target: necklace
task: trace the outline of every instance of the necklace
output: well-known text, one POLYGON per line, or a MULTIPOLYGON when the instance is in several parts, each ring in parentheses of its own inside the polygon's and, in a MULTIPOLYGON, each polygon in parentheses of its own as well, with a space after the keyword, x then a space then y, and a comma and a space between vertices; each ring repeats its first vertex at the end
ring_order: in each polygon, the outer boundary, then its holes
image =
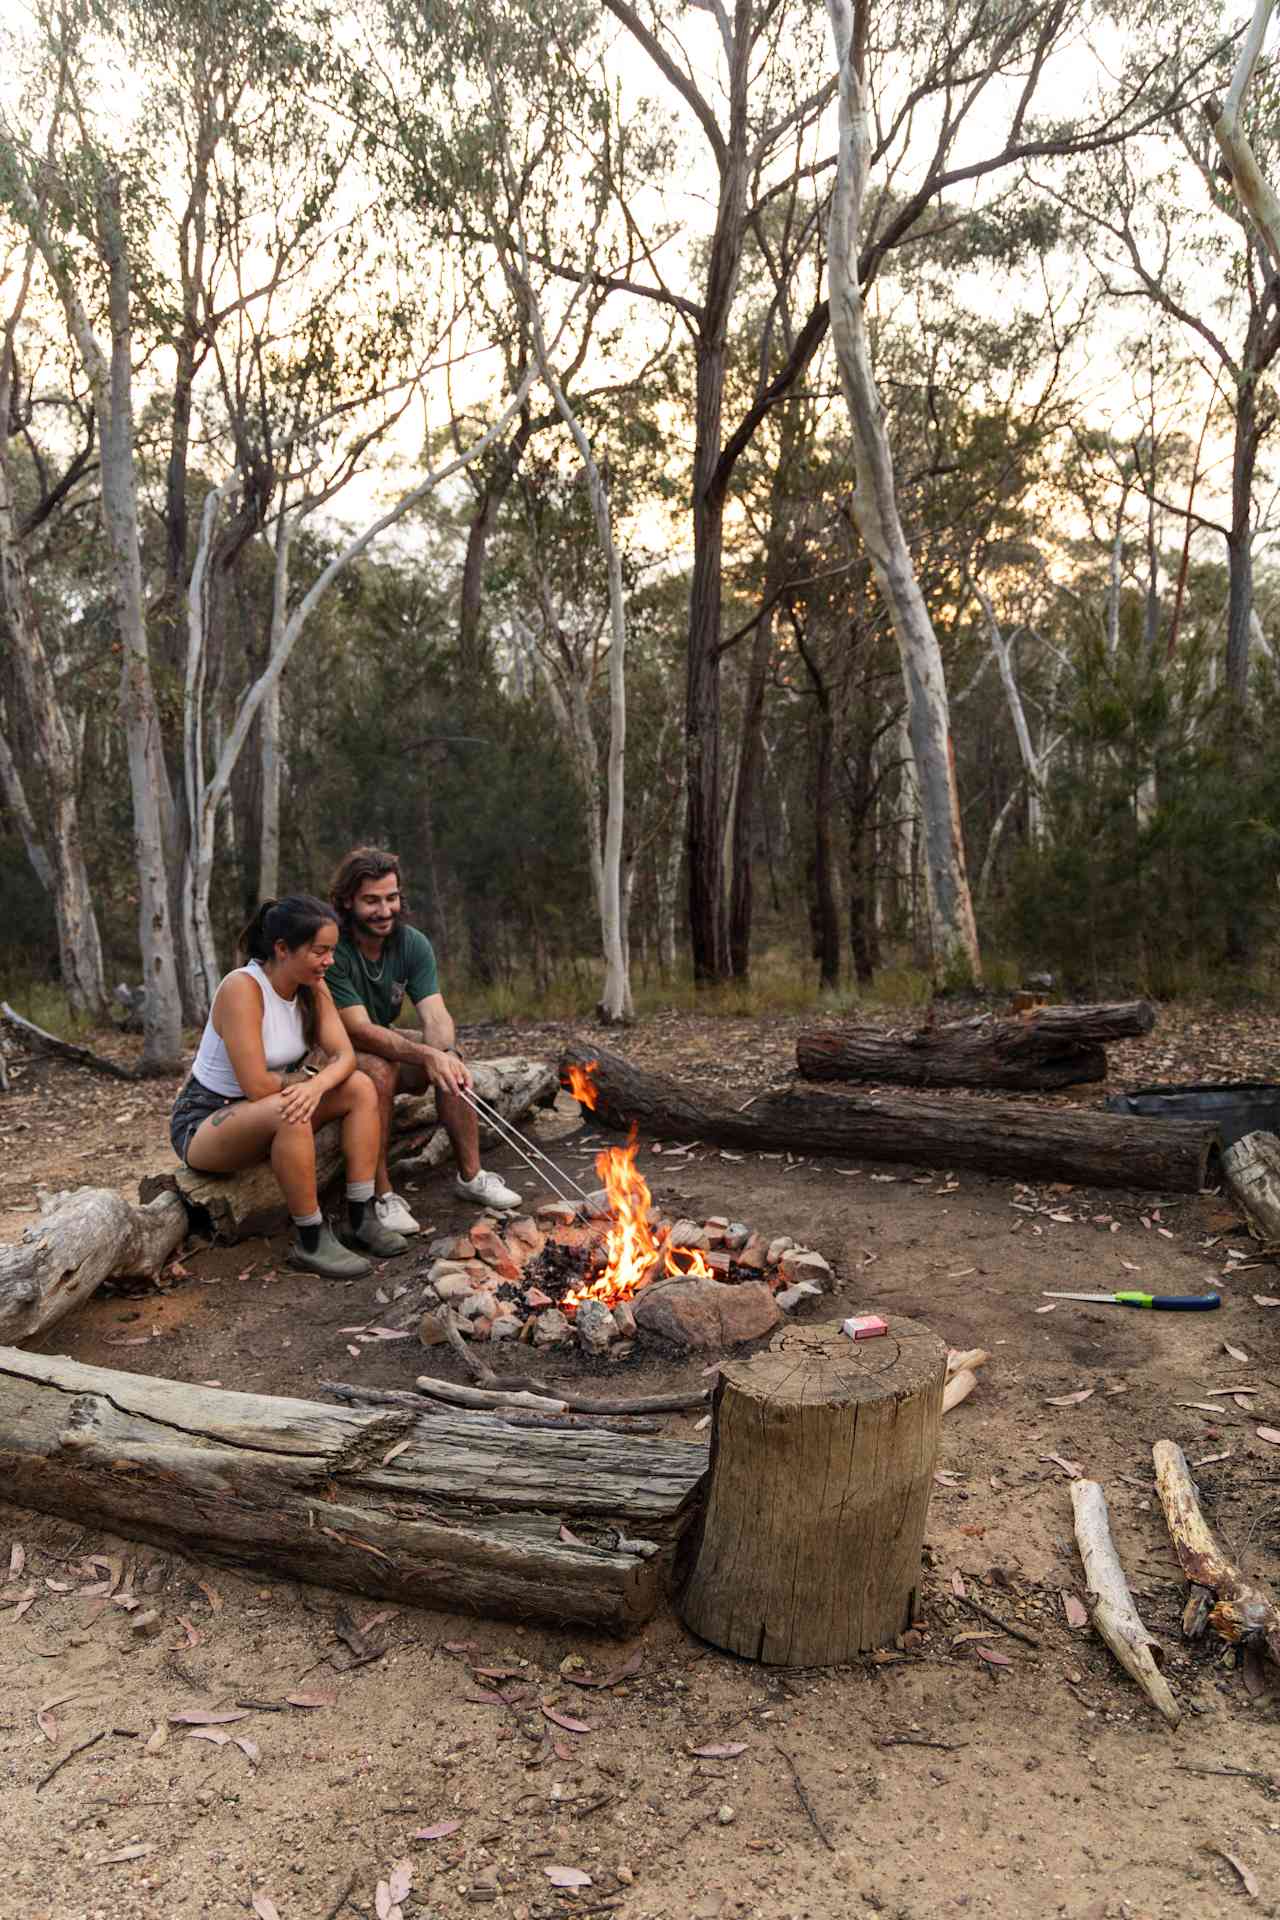
POLYGON ((376 973, 360 948, 356 949, 367 978, 371 983, 380 983, 382 979, 386 956, 386 950, 384 945, 382 956, 378 961, 376 973))

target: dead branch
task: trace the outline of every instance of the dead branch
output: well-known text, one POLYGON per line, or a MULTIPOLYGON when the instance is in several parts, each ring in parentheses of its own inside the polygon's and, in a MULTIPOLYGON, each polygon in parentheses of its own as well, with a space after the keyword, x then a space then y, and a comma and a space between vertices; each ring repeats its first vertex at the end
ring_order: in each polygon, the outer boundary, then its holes
POLYGON ((1280 1665, 1280 1611, 1267 1593, 1249 1581, 1224 1553, 1205 1520, 1183 1450, 1171 1440, 1159 1440, 1152 1447, 1156 1484, 1170 1534, 1184 1574, 1192 1585, 1208 1589, 1217 1597, 1208 1622, 1227 1643, 1260 1645, 1274 1662, 1280 1665))
POLYGON ((1182 1714, 1156 1662, 1161 1650, 1138 1616, 1111 1534, 1105 1496, 1098 1482, 1078 1478, 1071 1484, 1076 1536, 1087 1584, 1091 1618, 1096 1631, 1171 1727, 1179 1724, 1182 1714))

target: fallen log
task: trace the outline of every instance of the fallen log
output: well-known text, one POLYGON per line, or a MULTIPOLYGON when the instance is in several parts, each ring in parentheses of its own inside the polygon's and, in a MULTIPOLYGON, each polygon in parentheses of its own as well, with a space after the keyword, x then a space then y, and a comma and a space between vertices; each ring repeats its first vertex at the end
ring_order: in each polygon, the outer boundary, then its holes
POLYGON ((138 1078, 134 1071, 81 1045, 63 1040, 16 1013, 7 1002, 0 1002, 0 1017, 28 1046, 106 1076, 131 1081, 138 1078))
MULTIPOLYGON (((276 1232, 287 1224, 288 1214, 270 1166, 263 1164, 230 1176, 209 1175, 176 1165, 172 1173, 145 1178, 139 1185, 144 1201, 163 1191, 177 1192, 186 1206, 195 1229, 229 1243, 276 1232)), ((477 1092, 513 1124, 535 1105, 554 1099, 558 1084, 554 1070, 547 1064, 518 1055, 470 1064, 477 1092)), ((317 1177, 322 1194, 341 1168, 340 1128, 335 1122, 316 1131, 317 1177)), ((442 1163, 451 1151, 444 1128, 437 1128, 423 1153, 397 1163, 400 1174, 426 1170, 442 1163)), ((435 1122, 434 1094, 398 1099, 396 1125, 402 1108, 414 1111, 413 1126, 421 1131, 425 1115, 435 1122)), ((392 1162, 396 1163, 393 1141, 392 1162)))
POLYGON ((674 1546, 696 1510, 708 1454, 701 1445, 584 1429, 566 1433, 400 1410, 370 1410, 209 1389, 0 1348, 0 1466, 6 1498, 34 1509, 216 1560, 396 1601, 629 1633, 653 1613, 674 1546), (592 1533, 660 1543, 657 1556, 582 1541, 592 1533))
POLYGON ((662 1140, 702 1140, 731 1147, 840 1155, 949 1168, 966 1168, 1030 1180, 1061 1180, 1080 1185, 1121 1186, 1171 1192, 1199 1192, 1220 1149, 1216 1127, 1193 1120, 1163 1121, 1128 1115, 1037 1106, 1010 1101, 927 1101, 910 1095, 834 1094, 800 1091, 764 1095, 743 1110, 639 1068, 616 1053, 574 1045, 560 1057, 561 1079, 570 1086, 570 1070, 588 1074, 593 1093, 585 1101, 602 1124, 624 1131, 633 1125, 662 1140))
MULTIPOLYGON (((489 1061, 470 1063, 477 1094, 514 1125, 537 1106, 550 1106, 559 1091, 557 1074, 549 1064, 519 1056, 510 1056, 489 1061)), ((447 1131, 437 1123, 434 1091, 420 1096, 407 1096, 397 1100, 388 1159, 401 1175, 428 1172, 446 1163, 453 1152, 447 1131)), ((505 1145, 499 1132, 480 1116, 479 1124, 481 1145, 505 1145)))
POLYGON ((1207 1622, 1228 1644, 1259 1644, 1274 1662, 1280 1664, 1280 1611, 1269 1594, 1249 1580, 1224 1553, 1204 1517, 1185 1454, 1175 1442, 1160 1439, 1152 1446, 1157 1488, 1170 1536, 1186 1579, 1192 1587, 1206 1589, 1216 1597, 1207 1622))
POLYGON ((132 1205, 113 1189, 84 1188, 52 1198, 18 1244, 0 1247, 0 1342, 13 1343, 30 1339, 87 1300, 104 1280, 114 1277, 155 1276, 181 1243, 188 1230, 187 1212, 173 1194, 162 1194, 143 1207, 132 1205))
POLYGON ((1255 1234, 1266 1243, 1280 1243, 1280 1139, 1272 1132, 1260 1130, 1247 1133, 1224 1150, 1223 1169, 1226 1183, 1233 1197, 1244 1211, 1255 1234))
POLYGON ((899 1034, 859 1024, 802 1031, 796 1042, 800 1075, 811 1080, 875 1081, 914 1086, 962 1086, 1044 1091, 1106 1079, 1107 1066, 1103 1041, 1151 1032, 1156 1015, 1150 1003, 1141 1001, 1111 1005, 1042 1008, 1020 1019, 985 1015, 899 1034))
POLYGON ((1111 1534, 1107 1505, 1101 1485, 1094 1481, 1078 1478, 1071 1483, 1076 1538, 1085 1575, 1090 1616, 1095 1630, 1170 1726, 1178 1726, 1182 1714, 1160 1669, 1163 1650, 1139 1617, 1111 1534))

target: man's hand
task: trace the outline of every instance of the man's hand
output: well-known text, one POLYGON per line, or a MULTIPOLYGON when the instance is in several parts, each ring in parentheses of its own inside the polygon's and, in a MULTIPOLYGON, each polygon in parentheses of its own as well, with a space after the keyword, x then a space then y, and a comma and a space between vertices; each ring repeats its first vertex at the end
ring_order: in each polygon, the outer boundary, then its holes
POLYGON ((280 1096, 282 1116, 286 1123, 298 1125, 309 1124, 322 1096, 322 1091, 317 1089, 312 1078, 306 1078, 295 1084, 286 1085, 280 1096))
POLYGON ((455 1095, 471 1088, 473 1083, 469 1069, 458 1055, 425 1045, 422 1050, 422 1061, 424 1070, 431 1084, 440 1091, 455 1095))

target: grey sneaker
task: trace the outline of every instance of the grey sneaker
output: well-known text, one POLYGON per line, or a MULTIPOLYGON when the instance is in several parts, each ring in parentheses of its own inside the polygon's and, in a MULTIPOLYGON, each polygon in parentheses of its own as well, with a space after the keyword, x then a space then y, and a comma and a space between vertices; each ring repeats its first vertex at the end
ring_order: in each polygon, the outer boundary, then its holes
POLYGON ((359 1230, 349 1231, 343 1236, 347 1243, 376 1259, 384 1259, 402 1254, 408 1250, 409 1242, 405 1236, 388 1228, 380 1220, 373 1204, 368 1203, 365 1209, 359 1230))
POLYGON ((296 1239, 288 1257, 291 1266, 334 1280, 351 1280, 363 1277, 372 1272, 372 1263, 361 1255, 343 1246, 336 1238, 327 1224, 320 1226, 318 1243, 314 1252, 306 1251, 300 1238, 296 1239))
POLYGON ((455 1189, 459 1195, 486 1209, 501 1211, 510 1211, 520 1207, 523 1203, 520 1193, 510 1188, 494 1173, 481 1169, 470 1181, 456 1178, 455 1189))

